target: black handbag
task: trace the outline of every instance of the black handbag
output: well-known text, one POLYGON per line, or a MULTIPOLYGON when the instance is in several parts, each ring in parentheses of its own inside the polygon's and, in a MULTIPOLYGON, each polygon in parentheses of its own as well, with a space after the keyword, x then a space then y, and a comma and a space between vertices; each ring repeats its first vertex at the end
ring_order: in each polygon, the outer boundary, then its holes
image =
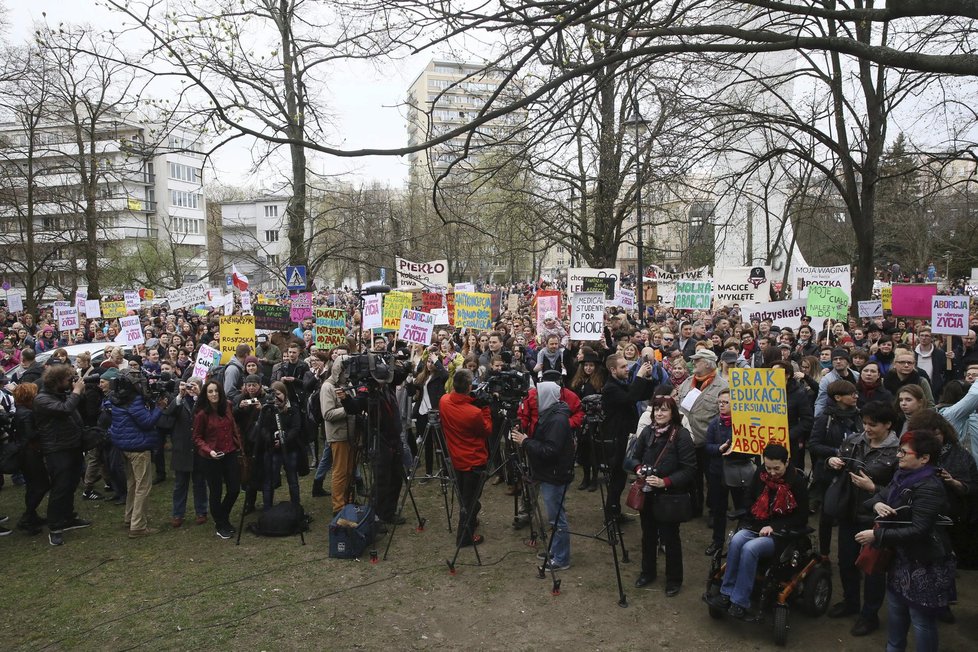
POLYGON ((724 458, 722 462, 723 482, 726 487, 733 489, 745 488, 749 487, 756 472, 757 467, 751 458, 729 459, 724 458))
POLYGON ((854 496, 854 487, 847 472, 842 472, 833 479, 831 483, 825 491, 822 503, 822 512, 827 516, 836 519, 847 516, 851 513, 851 509, 854 496))
POLYGON ((652 514, 655 521, 662 523, 683 523, 692 519, 692 496, 688 493, 665 493, 652 495, 652 514))

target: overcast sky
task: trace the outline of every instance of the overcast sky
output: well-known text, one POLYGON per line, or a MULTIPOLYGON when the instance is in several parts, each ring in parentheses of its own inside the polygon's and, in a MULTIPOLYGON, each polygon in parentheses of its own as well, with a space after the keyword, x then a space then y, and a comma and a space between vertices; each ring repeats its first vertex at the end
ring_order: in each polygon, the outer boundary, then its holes
MULTIPOLYGON (((408 86, 432 57, 430 52, 422 55, 386 66, 379 72, 369 65, 357 64, 335 69, 329 84, 329 108, 345 140, 337 145, 345 149, 402 147, 408 143, 402 107, 397 106, 404 100, 408 86)), ((59 22, 95 25, 105 29, 120 25, 119 18, 92 0, 6 0, 11 27, 6 35, 7 40, 13 44, 23 43, 31 33, 34 22, 46 18, 48 24, 56 26, 59 22)), ((311 168, 318 173, 335 174, 348 173, 350 181, 376 181, 394 186, 400 186, 407 177, 407 157, 370 157, 344 160, 318 155, 312 159, 311 168)), ((269 175, 250 176, 249 171, 251 157, 245 145, 226 146, 214 157, 212 178, 229 184, 260 185, 269 175)))

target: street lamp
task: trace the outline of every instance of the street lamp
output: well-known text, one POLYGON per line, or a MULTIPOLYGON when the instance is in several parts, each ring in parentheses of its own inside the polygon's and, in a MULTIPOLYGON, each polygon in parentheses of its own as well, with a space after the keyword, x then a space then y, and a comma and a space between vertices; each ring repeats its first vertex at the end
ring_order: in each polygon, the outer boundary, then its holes
POLYGON ((639 326, 645 326, 644 281, 643 235, 641 170, 640 161, 640 130, 648 127, 648 123, 640 113, 637 96, 632 97, 632 113, 623 123, 624 127, 634 129, 635 158, 636 170, 636 218, 638 234, 636 243, 637 247, 637 299, 639 311, 639 326))

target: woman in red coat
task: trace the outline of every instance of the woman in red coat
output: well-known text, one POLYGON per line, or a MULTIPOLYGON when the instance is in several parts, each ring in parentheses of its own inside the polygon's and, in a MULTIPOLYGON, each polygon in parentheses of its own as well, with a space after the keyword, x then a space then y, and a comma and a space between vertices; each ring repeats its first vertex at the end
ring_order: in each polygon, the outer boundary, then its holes
POLYGON ((235 531, 230 521, 230 513, 240 491, 240 470, 238 458, 242 451, 241 436, 221 384, 211 380, 206 383, 204 389, 204 400, 198 400, 194 418, 192 435, 197 454, 203 458, 203 466, 208 485, 210 510, 215 522, 217 537, 229 540, 235 531))

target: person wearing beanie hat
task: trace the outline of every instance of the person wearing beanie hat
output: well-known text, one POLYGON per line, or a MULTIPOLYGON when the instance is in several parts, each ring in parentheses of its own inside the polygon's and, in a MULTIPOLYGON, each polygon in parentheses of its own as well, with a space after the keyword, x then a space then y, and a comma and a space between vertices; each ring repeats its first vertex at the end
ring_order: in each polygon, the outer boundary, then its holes
POLYGON ((851 369, 849 351, 842 347, 832 349, 831 356, 832 369, 822 377, 819 383, 819 392, 815 404, 815 417, 818 418, 825 410, 830 403, 830 398, 828 394, 828 386, 835 381, 844 380, 856 385, 859 379, 858 374, 851 369))

